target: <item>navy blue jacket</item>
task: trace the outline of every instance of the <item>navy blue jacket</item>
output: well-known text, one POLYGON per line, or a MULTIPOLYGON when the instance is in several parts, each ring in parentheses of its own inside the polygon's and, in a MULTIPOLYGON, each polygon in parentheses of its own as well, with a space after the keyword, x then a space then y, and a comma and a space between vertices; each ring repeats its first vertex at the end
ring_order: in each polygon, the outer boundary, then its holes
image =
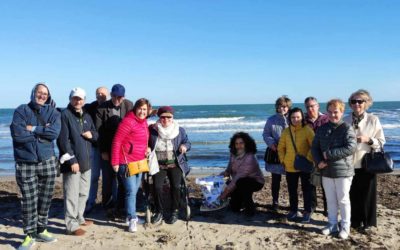
POLYGON ((60 157, 65 154, 74 155, 75 157, 67 161, 61 165, 61 172, 63 173, 70 172, 72 164, 78 163, 80 168, 80 172, 84 172, 90 169, 90 156, 92 148, 92 143, 96 142, 98 138, 98 134, 90 115, 86 112, 80 113, 75 111, 70 104, 66 109, 62 111, 61 116, 61 130, 60 135, 57 141, 58 146, 60 154, 60 157), (92 139, 88 140, 83 137, 81 134, 88 131, 92 132, 92 139))
MULTIPOLYGON (((172 140, 173 147, 175 156, 177 160, 177 164, 181 169, 185 175, 189 174, 190 170, 190 168, 188 164, 186 154, 182 154, 179 152, 179 148, 182 144, 186 146, 188 152, 191 148, 191 144, 186 133, 184 128, 180 127, 179 128, 179 133, 177 137, 172 140)), ((153 152, 157 141, 158 136, 158 132, 155 128, 154 125, 150 125, 149 128, 150 135, 149 140, 149 146, 153 152)))
POLYGON ((13 141, 14 155, 15 161, 18 163, 38 163, 46 161, 55 155, 53 142, 59 135, 61 126, 60 121, 60 113, 53 107, 47 104, 42 106, 36 105, 32 101, 28 104, 22 104, 15 110, 10 128, 13 141), (37 126, 34 131, 28 131, 26 128, 27 125, 37 126), (45 124, 41 123, 34 113, 35 111, 41 117, 45 124))

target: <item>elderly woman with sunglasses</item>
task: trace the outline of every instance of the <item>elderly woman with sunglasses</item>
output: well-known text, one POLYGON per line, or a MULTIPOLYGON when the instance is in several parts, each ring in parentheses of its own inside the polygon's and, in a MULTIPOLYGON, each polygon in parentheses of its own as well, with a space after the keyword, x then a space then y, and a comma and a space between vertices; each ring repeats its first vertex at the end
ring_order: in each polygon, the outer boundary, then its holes
POLYGON ((372 97, 368 91, 361 89, 351 94, 349 100, 349 104, 353 112, 351 114, 344 118, 345 122, 352 125, 356 133, 357 141, 357 149, 354 155, 355 174, 350 191, 350 198, 352 210, 351 213, 351 226, 363 232, 371 226, 377 226, 377 220, 376 216, 377 206, 377 181, 376 174, 367 173, 361 164, 363 156, 372 149, 375 150, 380 148, 385 143, 385 139, 382 127, 378 117, 366 112, 372 104, 372 97))
POLYGON ((174 109, 169 106, 163 106, 158 109, 157 115, 159 116, 159 120, 154 124, 149 127, 150 133, 149 146, 153 152, 155 150, 160 169, 160 170, 157 174, 153 175, 155 206, 155 212, 150 221, 154 224, 162 223, 164 208, 162 201, 163 186, 165 177, 168 176, 171 187, 172 207, 172 213, 170 217, 167 221, 168 224, 174 224, 178 219, 178 211, 181 197, 180 196, 180 187, 183 174, 186 176, 189 172, 189 167, 187 163, 186 152, 192 147, 184 128, 180 127, 177 121, 173 120, 174 114, 174 109))

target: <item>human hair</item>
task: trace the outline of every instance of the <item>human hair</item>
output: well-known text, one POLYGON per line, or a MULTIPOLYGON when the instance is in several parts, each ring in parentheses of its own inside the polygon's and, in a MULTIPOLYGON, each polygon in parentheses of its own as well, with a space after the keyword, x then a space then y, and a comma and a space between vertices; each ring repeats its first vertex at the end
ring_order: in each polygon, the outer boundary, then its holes
POLYGON ((370 108, 372 106, 373 102, 373 100, 370 94, 367 90, 363 89, 360 89, 355 92, 353 92, 350 96, 348 100, 349 105, 351 105, 351 100, 356 96, 361 96, 361 98, 365 101, 366 109, 366 110, 370 108))
POLYGON ((326 107, 327 112, 330 106, 331 106, 339 108, 342 111, 340 112, 344 112, 345 108, 345 103, 340 99, 333 99, 329 100, 326 107))
POLYGON ((301 120, 302 127, 304 127, 306 124, 305 117, 304 119, 304 114, 301 108, 296 107, 294 108, 289 111, 289 115, 288 116, 290 124, 293 125, 291 121, 291 116, 293 113, 300 112, 301 114, 302 119, 301 120))
POLYGON ((135 113, 136 113, 137 109, 138 109, 144 105, 148 106, 147 107, 147 115, 149 115, 151 111, 151 106, 152 108, 150 101, 148 99, 144 98, 142 98, 138 99, 135 103, 132 111, 135 113))
POLYGON ((248 133, 244 132, 237 132, 231 137, 229 146, 230 152, 231 154, 236 155, 237 155, 237 151, 235 147, 235 143, 238 138, 240 138, 244 141, 245 147, 245 152, 247 153, 251 153, 256 154, 257 150, 256 142, 255 141, 248 133))
POLYGON ((313 97, 314 96, 310 96, 306 98, 305 97, 304 104, 306 104, 310 101, 314 101, 318 103, 318 102, 317 98, 313 97))
POLYGON ((282 95, 282 96, 278 98, 275 102, 275 107, 277 114, 279 111, 279 107, 285 105, 290 109, 292 105, 292 101, 291 100, 288 96, 284 95, 282 95))

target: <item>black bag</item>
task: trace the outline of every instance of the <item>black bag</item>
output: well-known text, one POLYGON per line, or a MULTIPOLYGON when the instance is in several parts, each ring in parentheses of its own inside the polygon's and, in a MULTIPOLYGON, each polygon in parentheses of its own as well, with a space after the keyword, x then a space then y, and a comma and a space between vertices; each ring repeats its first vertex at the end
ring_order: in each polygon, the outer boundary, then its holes
POLYGON ((297 148, 291 131, 290 127, 289 125, 289 130, 292 142, 296 155, 295 154, 294 167, 295 169, 301 171, 301 172, 310 173, 313 171, 314 167, 314 166, 313 162, 309 161, 305 156, 301 155, 298 154, 297 148))
POLYGON ((264 157, 264 161, 269 164, 280 164, 279 157, 277 152, 268 147, 267 146, 264 157))
POLYGON ((388 173, 392 172, 394 167, 394 165, 393 161, 391 157, 388 153, 385 153, 382 145, 380 141, 379 140, 381 151, 379 152, 375 152, 371 147, 371 149, 370 153, 367 153, 363 156, 362 161, 362 166, 367 172, 375 174, 388 173))

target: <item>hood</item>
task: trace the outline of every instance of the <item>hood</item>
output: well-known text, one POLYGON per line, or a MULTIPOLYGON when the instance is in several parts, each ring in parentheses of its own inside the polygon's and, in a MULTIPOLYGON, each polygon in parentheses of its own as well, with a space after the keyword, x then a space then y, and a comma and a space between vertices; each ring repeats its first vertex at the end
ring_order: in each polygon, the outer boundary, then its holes
POLYGON ((48 92, 48 98, 44 105, 48 105, 54 108, 56 107, 56 104, 52 98, 51 95, 50 91, 48 87, 45 83, 41 82, 38 82, 33 88, 31 92, 30 103, 31 107, 38 110, 40 109, 41 105, 37 104, 35 100, 35 93, 38 86, 41 85, 47 88, 48 92))

